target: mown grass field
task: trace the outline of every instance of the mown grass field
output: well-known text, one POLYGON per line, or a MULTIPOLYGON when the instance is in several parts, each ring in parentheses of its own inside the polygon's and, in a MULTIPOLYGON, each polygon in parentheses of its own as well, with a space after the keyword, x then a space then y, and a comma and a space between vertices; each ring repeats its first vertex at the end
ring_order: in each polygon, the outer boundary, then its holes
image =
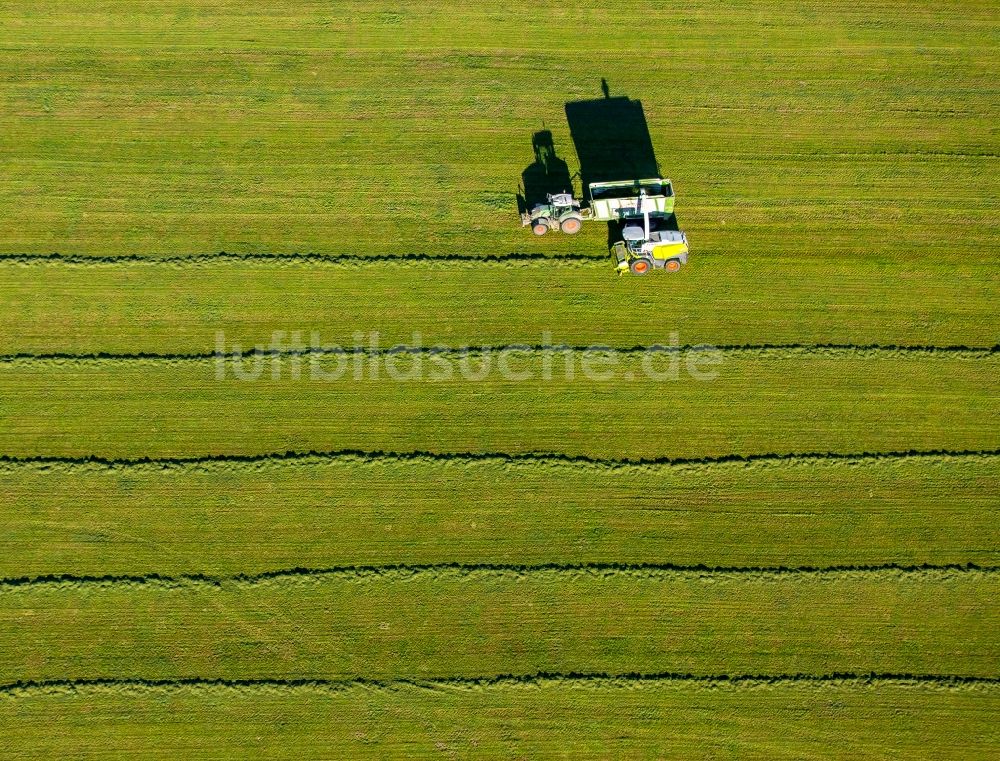
POLYGON ((715 374, 712 380, 696 380, 687 373, 685 356, 675 381, 647 377, 643 362, 658 373, 669 373, 669 358, 590 352, 523 352, 503 356, 518 380, 499 372, 499 359, 489 359, 491 372, 478 381, 465 374, 480 373, 488 361, 478 356, 392 356, 388 367, 367 358, 359 365, 365 377, 355 380, 352 357, 295 357, 230 360, 16 360, 0 365, 0 378, 16 402, 4 408, 0 445, 11 456, 124 459, 349 450, 401 452, 547 453, 630 460, 701 458, 796 453, 854 453, 946 450, 995 452, 1000 446, 1000 353, 933 355, 885 352, 719 351, 712 365, 695 360, 697 371, 715 374), (236 367, 255 375, 257 379, 235 377, 236 367), (545 380, 547 357, 552 379, 545 380))
POLYGON ((993 455, 762 459, 754 462, 630 465, 571 462, 535 458, 387 457, 336 455, 229 461, 156 462, 128 465, 44 462, 0 465, 0 487, 10 500, 31 509, 0 514, 0 573, 3 577, 206 574, 214 577, 267 573, 289 569, 443 565, 668 565, 718 568, 960 565, 970 561, 987 568, 998 564, 1000 524, 982 520, 994 508, 1000 461, 993 455), (247 537, 267 537, 246 553, 247 537), (211 553, 204 552, 205 532, 212 537, 211 553))
POLYGON ((1000 276, 998 21, 994 3, 973 1, 617 2, 538 9, 438 0, 398 3, 51 1, 0 5, 0 495, 0 754, 6 758, 866 758, 991 759, 1000 754, 1000 574, 1000 276), (602 77, 613 95, 640 99, 661 170, 676 183, 678 219, 692 241, 691 263, 677 276, 616 279, 607 259, 604 227, 537 239, 518 226, 516 195, 536 130, 551 129, 557 154, 578 169, 564 104, 602 98, 602 77), (527 376, 466 377, 488 357, 527 376), (714 357, 709 379, 685 369, 688 357, 714 357), (651 380, 645 362, 660 370, 680 356, 678 376, 651 380), (418 367, 449 376, 399 379, 418 367))
MULTIPOLYGON (((105 746, 111 735, 119 748, 148 750, 150 758, 203 757, 244 758, 247 754, 292 757, 314 756, 316 748, 350 748, 354 758, 409 757, 431 745, 433 754, 496 758, 514 751, 527 757, 572 756, 605 757, 611 750, 630 757, 701 757, 707 746, 728 757, 833 757, 860 760, 870 758, 867 750, 894 740, 893 750, 902 756, 921 757, 932 746, 938 759, 988 758, 995 746, 993 719, 998 708, 995 691, 986 685, 937 687, 902 681, 829 681, 814 685, 791 681, 723 683, 543 680, 525 683, 501 681, 493 684, 401 685, 390 690, 369 685, 200 685, 165 687, 156 685, 30 688, 17 693, 18 717, 8 744, 36 748, 40 754, 57 755, 68 745, 87 748, 105 746), (218 742, 209 755, 203 750, 206 736, 218 742), (622 716, 629 716, 627 735, 622 732, 622 716), (79 703, 86 702, 87 714, 79 712, 79 703), (466 717, 477 717, 473 728, 466 717)), ((3 701, 0 711, 9 711, 14 701, 3 701)))
POLYGON ((744 260, 706 254, 670 283, 669 299, 664 299, 662 282, 651 278, 607 279, 607 261, 516 262, 508 260, 484 265, 473 261, 418 262, 391 260, 368 266, 325 260, 204 261, 197 266, 142 261, 91 265, 59 263, 0 267, 0 285, 8 297, 10 334, 4 353, 169 353, 215 353, 217 331, 223 331, 227 349, 269 347, 275 330, 301 333, 301 343, 309 344, 313 330, 322 346, 370 346, 374 333, 381 346, 409 345, 469 347, 543 344, 627 348, 657 344, 748 346, 811 344, 992 347, 1000 343, 995 314, 1000 295, 1000 277, 991 258, 939 266, 918 256, 891 262, 829 260, 804 252, 802 256, 744 260))
POLYGON ((979 571, 854 571, 780 574, 631 571, 584 571, 548 568, 531 571, 445 569, 297 574, 247 582, 74 582, 7 587, 0 592, 0 616, 10 634, 3 646, 3 668, 24 681, 60 680, 70 669, 79 680, 114 679, 124 674, 137 679, 337 679, 477 678, 483 675, 676 673, 703 676, 722 674, 935 674, 992 677, 995 666, 995 622, 989 610, 1000 586, 994 573, 979 571))
POLYGON ((994 175, 996 158, 995 8, 988 2, 953 0, 932 8, 908 1, 738 4, 614 2, 591 8, 561 7, 534 14, 473 4, 402 2, 387 10, 354 0, 336 5, 300 1, 248 9, 244 3, 161 0, 135 8, 108 2, 46 2, 5 10, 4 133, 19 148, 4 177, 6 230, 0 251, 84 254, 246 252, 417 253, 594 252, 602 231, 543 243, 526 239, 509 217, 519 172, 532 161, 531 132, 551 128, 558 151, 573 160, 563 103, 600 97, 603 76, 616 94, 642 99, 658 160, 677 183, 684 224, 697 234, 699 251, 734 258, 782 255, 888 260, 924 245, 949 262, 984 257, 995 236, 994 175))

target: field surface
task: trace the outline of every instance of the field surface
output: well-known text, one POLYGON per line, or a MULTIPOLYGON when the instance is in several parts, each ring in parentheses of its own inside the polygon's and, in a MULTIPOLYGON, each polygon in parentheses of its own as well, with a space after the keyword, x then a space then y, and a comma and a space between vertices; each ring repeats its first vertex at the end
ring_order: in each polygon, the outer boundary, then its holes
POLYGON ((994 3, 965 0, 607 2, 539 9, 429 0, 420 3, 47 0, 0 4, 0 494, 0 756, 7 758, 807 758, 994 759, 1000 754, 1000 273, 1000 28, 994 3), (637 101, 658 168, 676 184, 678 220, 692 242, 691 263, 674 277, 616 278, 606 257, 606 229, 536 238, 518 226, 518 195, 545 173, 532 144, 545 129, 579 194, 590 129, 614 155, 615 114, 637 101))
POLYGON ((0 513, 0 575, 6 578, 62 576, 81 577, 203 574, 211 577, 266 574, 294 568, 415 567, 455 564, 474 566, 705 566, 711 568, 961 565, 972 562, 989 568, 1000 564, 1000 524, 982 519, 995 507, 994 487, 1000 477, 1000 456, 980 455, 761 458, 747 462, 631 465, 534 457, 328 455, 114 464, 55 460, 0 464, 0 489, 14 502, 32 509, 0 513), (212 553, 204 553, 205 531, 212 533, 212 553), (248 537, 253 539, 253 553, 246 552, 248 537))

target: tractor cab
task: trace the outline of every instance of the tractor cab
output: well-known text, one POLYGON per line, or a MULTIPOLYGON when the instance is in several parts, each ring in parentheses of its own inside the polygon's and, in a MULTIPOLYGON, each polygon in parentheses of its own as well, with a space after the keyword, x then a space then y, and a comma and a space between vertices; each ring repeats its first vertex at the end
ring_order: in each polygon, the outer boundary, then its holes
POLYGON ((628 270, 636 274, 645 274, 651 269, 664 269, 670 272, 676 272, 687 262, 688 248, 686 235, 682 232, 664 225, 662 220, 650 215, 650 228, 648 233, 642 223, 631 219, 625 222, 621 231, 622 240, 615 243, 612 247, 620 273, 628 270))

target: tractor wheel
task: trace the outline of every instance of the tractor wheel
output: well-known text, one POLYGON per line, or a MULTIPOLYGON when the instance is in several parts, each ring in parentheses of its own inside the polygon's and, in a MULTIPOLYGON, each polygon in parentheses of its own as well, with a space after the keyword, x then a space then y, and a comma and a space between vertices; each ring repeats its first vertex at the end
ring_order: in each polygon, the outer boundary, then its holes
POLYGON ((669 259, 665 264, 665 269, 669 272, 674 273, 679 271, 681 267, 681 261, 678 259, 669 259))
POLYGON ((579 232, 582 226, 582 221, 580 217, 574 216, 570 216, 561 220, 560 227, 562 233, 569 234, 575 234, 579 232))
POLYGON ((647 258, 636 258, 630 264, 630 271, 636 275, 643 275, 649 272, 652 266, 652 262, 647 258))
POLYGON ((533 221, 532 228, 533 233, 537 236, 545 235, 549 230, 549 219, 542 217, 544 218, 539 218, 533 221))

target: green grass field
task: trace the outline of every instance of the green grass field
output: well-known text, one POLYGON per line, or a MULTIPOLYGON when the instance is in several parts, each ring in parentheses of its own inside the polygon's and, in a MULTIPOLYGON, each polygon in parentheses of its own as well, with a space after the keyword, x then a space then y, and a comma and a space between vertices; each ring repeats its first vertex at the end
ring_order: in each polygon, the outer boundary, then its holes
POLYGON ((897 680, 836 680, 815 684, 779 680, 773 683, 701 683, 684 680, 620 681, 616 680, 563 680, 487 684, 407 684, 387 688, 369 685, 201 684, 182 686, 140 685, 26 688, 0 703, 0 714, 7 720, 12 709, 18 712, 5 739, 9 746, 34 748, 42 755, 60 755, 66 747, 107 748, 111 737, 119 753, 141 751, 151 758, 211 757, 239 759, 251 755, 298 758, 317 755, 317 749, 345 749, 356 758, 404 757, 422 753, 458 757, 548 756, 693 758, 713 753, 718 757, 817 758, 869 759, 871 748, 884 748, 891 737, 893 754, 921 758, 932 748, 936 759, 989 758, 996 745, 994 719, 998 706, 995 688, 983 684, 936 686, 897 680), (215 744, 206 752, 206 736, 215 744))
POLYGON ((966 0, 604 2, 591 7, 425 2, 50 1, 0 4, 0 495, 0 756, 7 758, 356 758, 991 759, 1000 755, 1000 355, 1000 130, 1000 28, 994 3, 966 0), (639 99, 662 174, 672 178, 693 255, 679 275, 616 278, 599 223, 577 235, 536 238, 518 224, 516 196, 536 131, 547 129, 571 173, 580 168, 564 104, 602 100, 601 79, 612 97, 639 99))
POLYGON ((269 346, 274 330, 300 331, 306 344, 315 330, 320 344, 353 348, 360 333, 366 346, 375 332, 382 346, 412 345, 417 333, 424 346, 587 345, 600 344, 621 348, 671 343, 757 346, 807 344, 994 347, 1000 340, 994 313, 1000 297, 1000 276, 992 259, 946 264, 916 257, 890 262, 831 260, 808 255, 750 262, 700 251, 683 275, 670 282, 669 298, 664 299, 662 280, 649 278, 607 278, 608 262, 441 262, 388 261, 369 266, 325 260, 294 261, 206 262, 194 267, 151 262, 89 266, 59 263, 0 267, 0 285, 8 296, 10 336, 4 353, 213 353, 216 349, 216 331, 225 332, 227 346, 269 346))
POLYGON ((993 568, 1000 559, 1000 524, 982 520, 994 508, 1000 458, 990 455, 859 458, 799 458, 738 463, 607 465, 527 458, 362 457, 342 455, 232 462, 203 461, 110 466, 97 463, 0 464, 0 489, 11 500, 32 509, 0 513, 0 575, 5 578, 63 575, 252 575, 299 567, 322 569, 367 566, 602 564, 743 567, 943 566, 970 563, 993 568), (246 536, 267 537, 246 553, 246 536), (205 532, 212 536, 212 552, 203 549, 205 532))
POLYGON ((429 569, 364 573, 341 572, 268 578, 258 582, 75 582, 10 587, 0 591, 0 619, 11 634, 3 644, 3 669, 19 681, 60 680, 71 670, 77 679, 184 679, 398 679, 546 673, 573 674, 803 674, 858 673, 993 676, 995 623, 988 610, 1000 591, 996 573, 981 571, 871 571, 781 574, 564 570, 509 571, 429 569))
MULTIPOLYGON (((701 458, 811 452, 848 454, 913 450, 998 451, 1000 444, 1000 354, 944 356, 841 352, 748 351, 718 354, 716 365, 700 365, 714 380, 695 380, 681 367, 677 381, 650 379, 637 355, 586 354, 596 380, 583 376, 585 358, 577 352, 526 352, 506 356, 509 369, 529 377, 523 381, 501 377, 498 359, 463 358, 395 356, 387 368, 369 358, 360 367, 365 377, 355 380, 352 359, 322 357, 314 364, 296 357, 260 361, 261 376, 254 381, 236 377, 232 363, 213 360, 18 360, 0 365, 0 378, 16 402, 5 404, 0 445, 9 455, 120 458, 246 455, 291 451, 336 451, 553 453, 611 459, 701 458), (492 371, 481 380, 467 379, 465 372, 480 373, 485 366, 492 371), (546 356, 551 364, 552 380, 544 380, 546 356), (314 372, 339 375, 336 379, 313 377, 314 372), (409 379, 417 367, 423 379, 409 379)), ((667 358, 646 362, 657 372, 670 373, 667 358)), ((247 359, 245 372, 254 373, 253 360, 247 359)))

